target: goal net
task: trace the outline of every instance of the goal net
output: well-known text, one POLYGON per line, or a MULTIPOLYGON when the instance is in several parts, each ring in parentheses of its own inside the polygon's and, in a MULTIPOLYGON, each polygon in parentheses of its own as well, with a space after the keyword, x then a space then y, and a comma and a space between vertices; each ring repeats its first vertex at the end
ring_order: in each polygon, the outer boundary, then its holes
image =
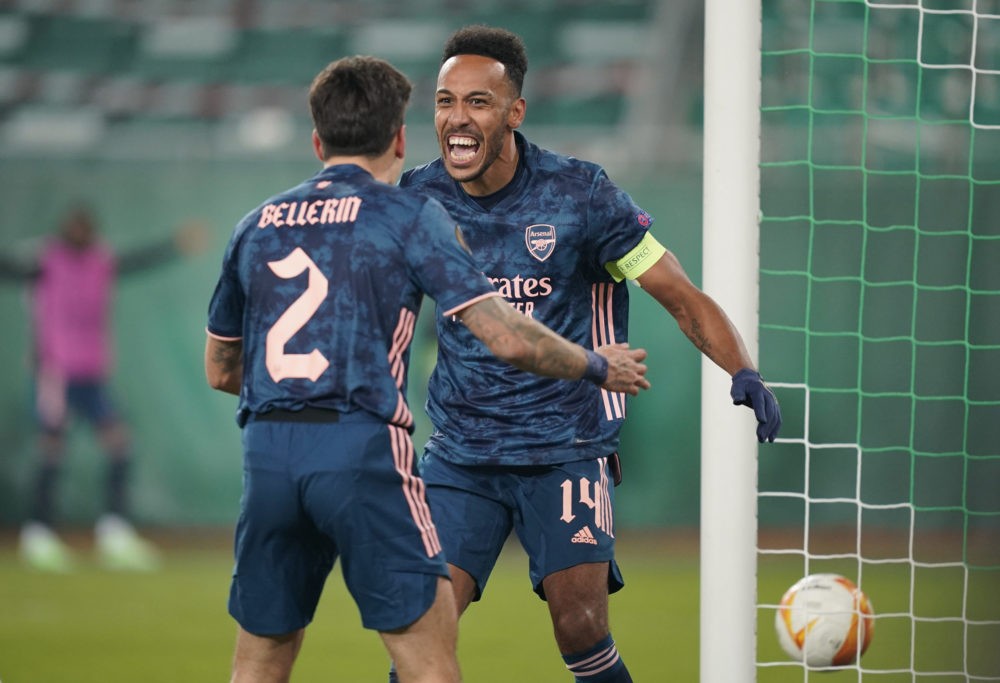
POLYGON ((760 366, 781 400, 784 424, 779 442, 758 450, 757 630, 756 675, 759 681, 841 681, 916 682, 1000 681, 1000 0, 764 0, 762 7, 759 301, 760 366), (779 648, 772 623, 783 591, 804 575, 834 571, 856 582, 872 601, 876 616, 872 644, 860 662, 834 672, 809 668, 788 658, 779 648))

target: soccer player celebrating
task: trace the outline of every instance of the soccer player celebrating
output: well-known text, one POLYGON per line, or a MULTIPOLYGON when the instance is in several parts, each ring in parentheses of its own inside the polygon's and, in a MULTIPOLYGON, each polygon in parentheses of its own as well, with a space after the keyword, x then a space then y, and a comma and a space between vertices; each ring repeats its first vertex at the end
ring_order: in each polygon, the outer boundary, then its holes
MULTIPOLYGON (((466 243, 490 280, 516 309, 585 347, 626 340, 628 302, 626 279, 634 280, 669 312, 689 339, 733 378, 732 399, 755 410, 759 441, 773 441, 780 426, 779 406, 752 364, 741 337, 721 308, 689 280, 677 259, 648 232, 652 219, 596 165, 538 148, 518 132, 527 108, 520 91, 528 64, 522 40, 507 30, 475 25, 455 32, 445 46, 436 89, 435 126, 442 157, 403 175, 400 184, 441 201, 462 227, 466 243)), ((591 683, 631 681, 608 628, 608 594, 624 585, 614 558, 613 495, 620 427, 625 413, 624 395, 583 383, 568 386, 527 374, 491 358, 458 321, 437 317, 439 356, 429 384, 428 412, 434 427, 421 468, 450 570, 459 610, 479 599, 505 541, 513 529, 529 556, 531 581, 538 595, 547 601, 557 644, 569 671, 580 681, 591 683)))
POLYGON ((81 417, 93 427, 107 460, 105 509, 95 526, 96 549, 101 564, 111 569, 146 571, 159 567, 159 551, 136 531, 131 520, 127 479, 133 459, 130 430, 114 401, 110 387, 114 353, 111 318, 113 300, 118 279, 203 250, 207 228, 195 219, 182 224, 167 239, 116 253, 101 237, 95 212, 85 204, 72 206, 62 217, 57 234, 47 239, 38 256, 24 260, 0 254, 0 279, 31 283, 33 362, 35 377, 35 406, 38 422, 38 463, 29 518, 23 523, 19 540, 19 555, 31 567, 42 571, 67 572, 76 568, 76 556, 55 531, 58 485, 67 451, 67 433, 72 417, 81 417))
POLYGON ((445 683, 460 680, 456 656, 457 612, 440 543, 415 464, 410 434, 414 423, 405 399, 409 348, 423 293, 435 299, 444 316, 452 317, 502 360, 543 375, 633 394, 647 387, 643 352, 618 343, 595 352, 566 341, 507 305, 461 244, 460 230, 436 200, 395 186, 405 155, 404 113, 412 87, 405 77, 388 63, 371 57, 349 57, 332 63, 315 77, 308 96, 314 124, 313 148, 324 167, 316 176, 265 201, 240 221, 229 242, 208 315, 205 369, 210 386, 239 396, 237 416, 244 447, 244 492, 237 529, 229 611, 239 624, 232 681, 287 681, 326 579, 337 557, 366 627, 378 631, 403 681, 445 683))

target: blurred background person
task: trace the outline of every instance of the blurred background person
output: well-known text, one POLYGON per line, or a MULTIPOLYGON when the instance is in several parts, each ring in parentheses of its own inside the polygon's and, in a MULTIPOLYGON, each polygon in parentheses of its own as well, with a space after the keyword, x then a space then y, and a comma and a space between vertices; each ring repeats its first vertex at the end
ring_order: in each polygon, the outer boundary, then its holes
POLYGON ((179 255, 195 253, 205 248, 207 232, 203 223, 193 220, 177 228, 169 237, 118 254, 100 238, 94 210, 82 202, 67 209, 56 233, 48 239, 35 258, 26 260, 0 254, 0 280, 26 282, 31 284, 32 366, 34 373, 34 407, 38 425, 37 464, 28 514, 19 534, 19 555, 31 568, 62 573, 74 569, 74 554, 53 528, 57 515, 57 491, 67 449, 67 433, 72 417, 82 418, 92 427, 107 458, 104 511, 95 524, 95 543, 99 562, 110 569, 149 571, 159 566, 158 549, 136 532, 131 520, 127 481, 132 460, 132 442, 129 430, 113 400, 109 386, 114 354, 111 325, 116 277, 138 273, 175 259, 179 255))

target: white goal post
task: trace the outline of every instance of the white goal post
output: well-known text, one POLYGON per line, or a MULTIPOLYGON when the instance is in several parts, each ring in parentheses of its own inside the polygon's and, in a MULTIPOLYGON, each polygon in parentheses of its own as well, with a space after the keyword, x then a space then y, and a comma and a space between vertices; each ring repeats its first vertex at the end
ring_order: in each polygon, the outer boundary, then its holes
MULTIPOLYGON (((753 360, 757 358, 758 292, 761 4, 759 0, 706 0, 704 69, 703 289, 722 306, 743 336, 753 360)), ((756 679, 756 444, 752 411, 734 408, 729 398, 730 378, 703 356, 701 390, 700 677, 701 683, 748 683, 756 679)))

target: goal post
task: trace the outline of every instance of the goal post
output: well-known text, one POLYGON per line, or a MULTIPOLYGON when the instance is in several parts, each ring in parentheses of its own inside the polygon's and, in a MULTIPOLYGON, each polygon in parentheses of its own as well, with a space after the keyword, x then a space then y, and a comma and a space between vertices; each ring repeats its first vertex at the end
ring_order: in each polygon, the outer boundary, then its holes
POLYGON ((733 319, 782 403, 784 425, 776 443, 756 446, 749 411, 730 412, 725 374, 704 361, 702 387, 701 682, 878 681, 882 683, 1000 681, 1000 325, 1000 0, 708 0, 705 29, 704 287, 733 319), (874 639, 862 660, 830 670, 804 664, 784 654, 773 631, 779 599, 791 584, 813 573, 841 573, 860 587, 874 604, 874 639))
MULTIPOLYGON (((757 357, 758 253, 761 5, 759 0, 707 0, 705 4, 703 222, 703 289, 725 310, 744 338, 752 359, 757 357)), ((755 680, 756 567, 756 445, 753 414, 745 409, 736 410, 729 399, 730 377, 703 356, 701 390, 700 649, 700 680, 704 683, 748 683, 755 680)))

